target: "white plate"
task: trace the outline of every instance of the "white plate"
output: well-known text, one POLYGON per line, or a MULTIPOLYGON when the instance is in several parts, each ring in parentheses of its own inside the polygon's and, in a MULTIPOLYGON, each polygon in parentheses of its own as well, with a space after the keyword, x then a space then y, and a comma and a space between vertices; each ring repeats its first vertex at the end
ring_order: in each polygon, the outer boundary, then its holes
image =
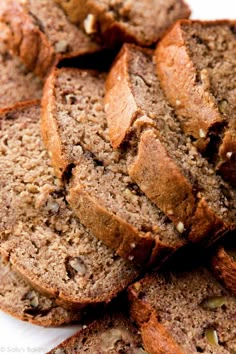
MULTIPOLYGON (((44 354, 66 338, 76 332, 79 328, 79 326, 69 326, 62 328, 44 328, 19 321, 1 312, 0 313, 0 353, 13 353, 44 354)), ((225 0, 221 1, 205 0, 186 0, 189 4, 192 10, 192 18, 205 19, 220 19, 225 18, 234 19, 236 16, 236 5, 235 0, 225 0)))

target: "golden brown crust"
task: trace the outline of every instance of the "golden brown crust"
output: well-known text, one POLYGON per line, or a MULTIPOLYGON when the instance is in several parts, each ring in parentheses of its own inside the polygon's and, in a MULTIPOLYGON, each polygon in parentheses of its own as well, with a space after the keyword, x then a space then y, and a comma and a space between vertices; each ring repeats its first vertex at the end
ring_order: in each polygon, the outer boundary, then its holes
POLYGON ((221 219, 213 212, 204 198, 195 196, 191 185, 188 180, 184 177, 172 159, 168 155, 166 150, 159 140, 154 131, 150 130, 146 130, 141 136, 137 155, 133 164, 129 166, 129 174, 136 182, 147 196, 157 205, 161 208, 164 212, 178 227, 178 223, 183 223, 185 229, 188 230, 188 239, 194 242, 201 242, 207 235, 212 234, 211 242, 218 238, 219 236, 227 227, 221 219))
POLYGON ((31 100, 18 102, 15 104, 11 106, 2 108, 0 110, 0 115, 2 115, 6 113, 7 112, 9 112, 17 110, 24 109, 28 107, 35 106, 40 104, 40 100, 38 99, 33 99, 35 100, 31 100))
POLYGON ((122 257, 143 264, 157 263, 160 259, 164 258, 169 253, 173 252, 175 248, 164 244, 164 243, 159 240, 155 240, 153 236, 149 233, 141 235, 140 232, 123 219, 109 211, 96 200, 83 190, 81 186, 76 183, 69 190, 68 200, 76 214, 87 228, 89 229, 108 246, 116 250, 116 253, 122 257))
POLYGON ((147 130, 142 133, 138 146, 138 153, 133 162, 129 167, 129 173, 131 177, 140 187, 143 192, 171 218, 175 224, 182 222, 188 230, 190 226, 190 220, 194 212, 196 202, 191 185, 183 175, 174 162, 169 156, 165 148, 156 135, 154 130, 147 130))
POLYGON ((49 153, 51 160, 55 173, 58 178, 62 178, 69 165, 73 162, 63 149, 62 143, 60 139, 59 127, 55 118, 55 109, 56 105, 55 98, 55 83, 57 72, 55 68, 47 79, 45 83, 41 104, 42 108, 41 115, 41 131, 43 140, 46 147, 49 153))
POLYGON ((135 321, 140 328, 140 330, 145 350, 152 354, 184 354, 183 350, 179 346, 174 340, 171 335, 165 327, 158 322, 156 314, 151 305, 138 297, 138 293, 142 286, 142 283, 136 282, 128 288, 128 297, 130 305, 130 314, 131 318, 135 321))
POLYGON ((234 258, 229 254, 227 252, 223 247, 220 247, 216 252, 212 259, 212 268, 216 276, 224 283, 227 288, 231 290, 235 295, 236 293, 236 262, 234 258))
POLYGON ((113 148, 119 147, 126 137, 130 129, 133 122, 141 111, 137 105, 135 101, 130 87, 129 76, 126 63, 129 59, 129 53, 128 48, 125 44, 122 48, 115 61, 112 68, 109 73, 106 82, 105 109, 106 109, 110 140, 113 148), (119 103, 119 108, 111 103, 115 101, 119 103))
POLYGON ((154 313, 152 313, 149 319, 149 321, 144 323, 141 327, 141 334, 145 350, 152 354, 184 354, 184 352, 177 344, 171 336, 171 334, 158 322, 156 317, 154 313))
POLYGON ((188 52, 182 31, 182 24, 191 24, 191 20, 181 20, 176 23, 158 44, 155 53, 155 59, 157 67, 157 71, 163 91, 171 104, 175 109, 177 114, 183 116, 183 128, 187 134, 191 135, 198 139, 204 134, 206 137, 208 132, 215 124, 223 122, 223 120, 218 110, 214 96, 210 92, 202 83, 201 85, 196 83, 197 72, 188 52))
POLYGON ((197 201, 197 205, 194 214, 191 219, 191 228, 187 238, 194 243, 203 242, 207 246, 214 242, 219 238, 223 236, 226 231, 232 229, 230 228, 236 226, 228 225, 220 218, 216 214, 209 206, 204 197, 199 197, 201 198, 197 201), (205 238, 206 234, 210 237, 205 238))

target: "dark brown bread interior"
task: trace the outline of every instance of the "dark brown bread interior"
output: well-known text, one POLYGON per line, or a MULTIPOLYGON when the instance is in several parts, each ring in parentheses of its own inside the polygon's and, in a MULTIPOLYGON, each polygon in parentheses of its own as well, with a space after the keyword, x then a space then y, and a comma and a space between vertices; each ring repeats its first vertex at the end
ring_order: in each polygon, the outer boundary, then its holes
POLYGON ((42 130, 44 141, 52 159, 52 163, 58 176, 70 179, 67 186, 68 192, 68 200, 83 224, 105 243, 123 257, 144 264, 159 263, 167 256, 185 243, 184 238, 162 212, 150 202, 128 175, 126 165, 125 148, 114 152, 109 142, 108 131, 103 101, 104 95, 104 86, 106 75, 95 72, 67 68, 55 70, 48 79, 45 87, 43 99, 42 130))
POLYGON ((81 314, 79 311, 69 310, 63 308, 57 305, 54 300, 51 299, 42 295, 38 292, 21 277, 10 269, 10 264, 4 264, 2 260, 0 260, 0 309, 5 312, 21 320, 31 322, 31 323, 43 326, 56 326, 80 320, 81 314))
POLYGON ((40 79, 34 76, 34 74, 28 71, 18 58, 12 56, 3 44, 4 43, 0 43, 0 70, 1 74, 0 79, 1 92, 0 99, 0 108, 1 108, 13 105, 17 102, 22 101, 41 98, 42 92, 42 83, 40 79))
POLYGON ((235 190, 231 189, 221 178, 214 173, 213 166, 198 153, 190 138, 185 137, 173 111, 166 100, 161 90, 159 82, 155 72, 155 65, 152 60, 152 52, 143 50, 133 45, 125 44, 115 62, 108 76, 106 84, 106 110, 111 141, 114 148, 124 145, 128 151, 127 157, 128 171, 132 179, 138 184, 140 188, 176 225, 177 229, 185 231, 189 239, 194 242, 203 241, 208 243, 214 241, 225 231, 235 227, 235 217, 236 205, 235 190))
POLYGON ((129 288, 129 297, 131 304, 131 316, 139 325, 145 349, 151 353, 174 354, 198 353, 213 354, 225 354, 233 353, 236 349, 235 345, 236 331, 235 323, 236 309, 235 305, 236 301, 235 297, 221 286, 205 268, 198 268, 187 272, 165 273, 155 273, 147 277, 136 283, 129 288), (155 342, 156 347, 152 346, 155 342))
POLYGON ((0 2, 0 19, 2 35, 7 45, 24 63, 29 70, 33 71, 41 77, 45 77, 56 62, 61 58, 77 56, 77 55, 97 51, 100 47, 78 28, 70 23, 61 9, 55 4, 53 0, 28 0, 23 3, 19 0, 8 0, 0 2))
POLYGON ((160 81, 166 96, 179 115, 179 119, 186 134, 194 138, 199 149, 204 151, 207 156, 215 163, 216 168, 228 182, 236 187, 236 142, 235 109, 236 105, 235 96, 236 81, 235 81, 236 67, 235 63, 236 49, 235 21, 210 21, 206 22, 182 20, 176 23, 158 45, 155 58, 160 81))
POLYGON ((111 47, 127 42, 131 42, 139 44, 143 46, 149 46, 157 42, 172 23, 181 18, 188 18, 190 15, 190 9, 184 1, 180 0, 168 0, 163 2, 159 0, 127 0, 123 1, 117 0, 72 0, 68 1, 62 0, 55 0, 65 11, 72 22, 77 23, 84 29, 86 33, 96 38, 111 47))
POLYGON ((34 103, 26 105, 23 104, 1 113, 0 146, 0 251, 3 258, 8 260, 12 267, 37 289, 67 306, 80 308, 90 304, 107 303, 137 277, 138 269, 118 256, 90 234, 73 215, 65 200, 64 190, 54 175, 46 152, 41 141, 39 124, 40 116, 40 107, 34 103))
POLYGON ((93 354, 100 353, 104 353, 114 354, 118 353, 137 354, 143 354, 147 353, 143 350, 142 345, 141 337, 137 329, 129 319, 120 312, 114 311, 110 313, 107 313, 100 319, 94 322, 87 327, 81 330, 73 336, 62 343, 47 354, 78 354, 89 353, 93 354))

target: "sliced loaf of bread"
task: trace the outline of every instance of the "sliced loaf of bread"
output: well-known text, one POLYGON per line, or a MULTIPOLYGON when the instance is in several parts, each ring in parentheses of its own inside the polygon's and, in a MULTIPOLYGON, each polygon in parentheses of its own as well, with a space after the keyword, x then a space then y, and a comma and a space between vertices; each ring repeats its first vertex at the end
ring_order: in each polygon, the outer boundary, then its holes
POLYGON ((213 256, 211 261, 212 269, 217 278, 221 280, 228 289, 230 289, 236 296, 236 246, 234 238, 228 238, 222 245, 218 247, 213 256))
POLYGON ((41 141, 40 130, 40 108, 38 104, 32 103, 19 105, 9 110, 2 111, 0 117, 0 252, 3 258, 7 260, 16 271, 37 289, 50 297, 55 298, 57 302, 66 306, 80 308, 90 304, 107 303, 137 277, 139 269, 119 257, 99 241, 82 226, 73 214, 66 202, 64 192, 59 183, 55 178, 46 152, 41 141))
POLYGON ((121 45, 124 42, 133 42, 145 46, 149 46, 157 42, 168 28, 172 24, 178 19, 183 18, 188 18, 190 15, 190 10, 186 3, 182 0, 167 0, 164 2, 157 0, 150 0, 146 1, 140 0, 127 0, 123 1, 119 0, 71 0, 67 1, 63 0, 55 0, 66 12, 73 23, 78 23, 83 26, 86 33, 95 37, 109 46, 121 45))
POLYGON ((98 354, 115 354, 119 353, 128 354, 146 354, 142 347, 142 343, 140 334, 132 322, 123 314, 117 311, 112 311, 114 312, 107 313, 100 319, 87 326, 52 350, 49 354, 81 354, 85 353, 98 354))
POLYGON ((185 136, 175 115, 162 93, 158 79, 155 72, 155 65, 152 60, 152 52, 142 49, 130 44, 125 44, 115 62, 108 76, 106 84, 106 110, 111 142, 114 148, 124 145, 128 151, 127 155, 128 173, 146 195, 173 221, 180 232, 186 231, 188 239, 194 242, 202 241, 209 243, 215 240, 226 231, 236 227, 235 221, 236 209, 236 191, 232 189, 218 176, 214 172, 213 166, 199 154, 189 138, 185 136))
POLYGON ((80 320, 81 314, 79 311, 69 310, 57 305, 55 301, 39 293, 27 283, 24 279, 14 272, 12 270, 9 263, 4 263, 0 258, 0 309, 5 312, 21 320, 30 322, 34 324, 48 327, 49 326, 56 326, 80 320))
POLYGON ((42 92, 42 83, 39 78, 35 77, 33 73, 28 71, 18 58, 11 55, 4 44, 0 42, 0 73, 1 71, 0 80, 1 91, 0 100, 0 108, 1 108, 13 105, 17 102, 26 100, 37 99, 41 98, 42 92))
POLYGON ((105 92, 104 83, 105 85, 106 74, 97 72, 66 68, 53 70, 46 83, 42 103, 43 107, 42 120, 42 131, 43 137, 57 175, 67 182, 68 200, 81 222, 110 247, 116 250, 119 255, 142 264, 159 263, 167 256, 185 244, 184 236, 177 230, 166 216, 142 193, 138 187, 128 175, 126 166, 125 149, 113 151, 109 141, 107 124, 103 101, 105 92))
POLYGON ((61 9, 55 4, 53 0, 5 0, 0 2, 0 16, 1 36, 8 46, 24 63, 29 70, 33 71, 41 77, 45 77, 48 73, 55 62, 57 62, 60 58, 71 57, 82 54, 99 50, 99 46, 93 42, 90 38, 75 26, 70 23, 61 9))
POLYGON ((217 171, 236 188, 236 121, 235 114, 236 102, 235 98, 236 84, 236 21, 217 21, 207 22, 182 20, 176 23, 157 47, 155 58, 160 81, 166 96, 179 115, 180 122, 186 134, 196 139, 196 143, 200 150, 204 150, 206 155, 215 163, 217 171))
POLYGON ((165 273, 161 274, 155 273, 137 282, 129 288, 129 297, 131 304, 130 312, 132 317, 140 327, 141 334, 145 348, 148 352, 157 354, 185 354, 189 353, 194 354, 200 353, 211 354, 232 354, 236 349, 236 342, 235 344, 236 332, 235 322, 236 314, 236 299, 233 295, 223 288, 205 268, 198 268, 187 272, 165 273))

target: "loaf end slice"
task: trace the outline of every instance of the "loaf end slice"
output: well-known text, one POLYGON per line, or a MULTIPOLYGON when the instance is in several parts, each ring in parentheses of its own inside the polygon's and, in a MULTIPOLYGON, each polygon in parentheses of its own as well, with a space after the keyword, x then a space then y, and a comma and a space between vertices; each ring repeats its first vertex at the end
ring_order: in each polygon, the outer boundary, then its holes
POLYGON ((144 348, 152 353, 167 353, 169 354, 180 353, 231 353, 235 350, 235 326, 232 320, 235 316, 236 310, 236 304, 235 297, 229 292, 223 288, 205 268, 198 268, 187 272, 165 273, 160 274, 155 273, 137 282, 129 288, 129 297, 131 305, 130 311, 132 317, 140 327, 141 334, 144 344, 144 348))
POLYGON ((62 343, 47 354, 56 354, 61 353, 65 354, 86 353, 132 353, 143 354, 147 353, 143 350, 141 337, 133 323, 123 314, 116 311, 106 313, 103 317, 89 325, 85 328, 81 330, 73 336, 62 343))
POLYGON ((48 74, 54 64, 63 58, 74 57, 78 55, 97 51, 100 47, 95 43, 79 29, 70 23, 61 9, 55 4, 53 0, 34 1, 28 0, 23 3, 20 1, 9 0, 7 1, 2 1, 0 5, 0 22, 4 39, 8 47, 13 51, 15 55, 19 56, 29 70, 33 71, 38 75, 43 78, 48 74), (53 21, 53 27, 51 24, 53 21))
POLYGON ((1 174, 0 189, 0 252, 3 258, 9 261, 12 267, 36 289, 48 296, 56 299, 56 302, 68 307, 82 308, 88 305, 107 303, 136 278, 140 269, 123 260, 99 241, 82 226, 69 207, 65 197, 65 192, 60 183, 54 176, 47 153, 44 149, 40 134, 40 106, 34 103, 20 105, 1 112, 0 137, 1 142, 0 167, 1 174))
POLYGON ((21 320, 46 327, 51 326, 56 326, 80 320, 81 314, 79 311, 69 310, 57 305, 54 300, 44 296, 38 292, 21 277, 17 273, 13 272, 9 264, 0 260, 0 309, 5 312, 21 320))
POLYGON ((145 50, 133 45, 127 44, 122 48, 113 65, 106 81, 106 88, 105 105, 111 142, 114 148, 125 146, 128 152, 127 159, 128 173, 141 189, 175 224, 178 229, 186 232, 186 236, 193 242, 202 241, 210 244, 226 231, 235 228, 235 190, 231 189, 221 178, 214 173, 213 166, 198 153, 190 138, 186 138, 172 109, 165 98, 156 75, 155 65, 152 60, 152 52, 145 50), (228 209, 229 213, 224 213, 225 207, 228 209), (228 201, 232 207, 227 207, 228 201), (227 198, 225 194, 229 193, 227 198))
POLYGON ((176 23, 157 46, 155 58, 160 81, 167 98, 178 114, 183 128, 186 134, 194 138, 199 149, 204 152, 215 165, 217 171, 229 182, 235 187, 236 183, 236 138, 235 115, 235 56, 236 50, 235 21, 195 21, 181 20, 176 23))
POLYGON ((62 6, 68 15, 72 22, 77 22, 89 36, 95 37, 98 41, 103 42, 110 47, 118 46, 125 42, 132 42, 144 46, 150 46, 158 41, 171 24, 173 24, 177 19, 189 17, 191 12, 187 4, 181 0, 174 1, 170 0, 162 2, 156 0, 146 1, 115 1, 107 0, 103 1, 97 0, 74 0, 65 2, 64 0, 55 1, 62 6))
POLYGON ((143 265, 152 262, 160 263, 171 253, 186 243, 184 237, 161 211, 152 204, 128 175, 125 156, 126 150, 113 151, 109 141, 107 124, 104 109, 104 87, 106 75, 92 71, 65 68, 54 70, 47 80, 43 97, 43 111, 41 123, 43 138, 52 160, 53 165, 58 176, 66 183, 68 194, 67 199, 81 222, 106 244, 116 250, 117 254, 125 258, 143 265))

